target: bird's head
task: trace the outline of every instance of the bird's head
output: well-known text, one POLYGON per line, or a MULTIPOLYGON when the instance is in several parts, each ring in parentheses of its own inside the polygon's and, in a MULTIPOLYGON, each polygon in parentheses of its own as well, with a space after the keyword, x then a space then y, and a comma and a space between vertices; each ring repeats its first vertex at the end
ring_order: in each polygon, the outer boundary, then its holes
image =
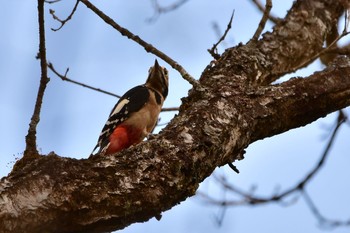
POLYGON ((156 90, 157 91, 162 95, 164 99, 167 97, 168 93, 169 78, 168 77, 168 71, 166 68, 159 65, 157 60, 155 60, 155 62, 154 66, 150 67, 148 77, 146 81, 145 85, 156 90))

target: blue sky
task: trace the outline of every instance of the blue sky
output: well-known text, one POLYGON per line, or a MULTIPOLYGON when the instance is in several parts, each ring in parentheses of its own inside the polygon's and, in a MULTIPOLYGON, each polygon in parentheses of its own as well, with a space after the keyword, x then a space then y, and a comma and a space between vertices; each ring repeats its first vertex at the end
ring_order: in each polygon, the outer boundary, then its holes
MULTIPOLYGON (((155 13, 149 1, 130 0, 126 1, 96 1, 97 6, 116 21, 170 56, 184 66, 192 76, 198 78, 205 67, 212 59, 206 50, 218 40, 211 23, 216 22, 223 32, 234 9, 235 12, 232 28, 227 38, 227 45, 232 46, 241 42, 246 43, 254 33, 261 16, 259 11, 248 1, 222 0, 218 1, 200 0, 191 0, 178 10, 162 15, 152 23, 146 21, 155 13)), ((68 77, 121 95, 132 87, 145 81, 148 69, 154 62, 155 56, 147 53, 138 45, 124 37, 107 25, 81 3, 72 20, 56 33, 50 30, 59 26, 48 13, 49 8, 55 9, 57 16, 66 17, 76 2, 67 0, 57 4, 46 6, 47 57, 62 74, 69 67, 68 77)), ((0 11, 0 26, 2 30, 0 41, 0 106, 1 110, 0 123, 0 136, 1 140, 0 153, 0 176, 6 176, 11 169, 16 157, 20 157, 25 147, 24 139, 33 109, 40 77, 39 63, 35 58, 38 48, 36 1, 13 1, 2 1, 0 11)), ((276 187, 287 188, 299 181, 312 168, 322 153, 336 115, 332 114, 310 125, 270 138, 252 144, 248 149, 244 160, 236 163, 241 172, 239 176, 225 167, 216 169, 215 174, 224 175, 232 183, 246 190, 250 189, 253 185, 257 187, 256 194, 269 196, 276 191, 276 187)), ((54 150, 59 155, 77 158, 86 158, 94 147, 101 129, 117 99, 59 80, 54 74, 48 73, 51 79, 46 90, 37 136, 38 147, 44 155, 54 150)), ((192 197, 164 213, 161 222, 153 219, 146 223, 133 225, 123 230, 122 232, 225 232, 325 232, 319 226, 302 199, 289 207, 272 204, 262 206, 229 208, 226 212, 222 227, 215 225, 214 216, 220 213, 220 208, 206 204, 203 199, 192 197)), ((348 167, 350 160, 348 151, 350 134, 349 126, 345 126, 341 130, 325 166, 306 189, 326 217, 340 219, 350 219, 349 185, 346 178, 350 175, 348 167)), ((170 91, 164 107, 179 107, 181 97, 185 97, 190 86, 176 71, 159 59, 160 64, 167 67, 170 73, 170 91)), ((200 187, 201 192, 220 197, 231 197, 223 192, 213 178, 207 178, 200 187)), ((275 1, 272 12, 280 17, 284 16, 293 1, 275 1)), ((309 67, 289 76, 306 76, 323 67, 317 62, 309 67)), ((175 113, 162 113, 161 122, 168 122, 175 113)), ((331 232, 349 232, 349 228, 337 228, 331 232)), ((267 31, 273 25, 267 24, 267 31)), ((225 49, 219 46, 221 52, 225 49)))

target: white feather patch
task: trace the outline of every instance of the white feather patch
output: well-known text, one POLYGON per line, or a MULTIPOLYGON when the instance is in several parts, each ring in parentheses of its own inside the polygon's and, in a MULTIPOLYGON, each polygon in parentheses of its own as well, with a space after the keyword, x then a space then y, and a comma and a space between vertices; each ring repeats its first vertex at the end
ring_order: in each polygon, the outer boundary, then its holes
POLYGON ((123 99, 116 107, 111 114, 112 115, 117 114, 124 106, 130 102, 128 99, 123 99))

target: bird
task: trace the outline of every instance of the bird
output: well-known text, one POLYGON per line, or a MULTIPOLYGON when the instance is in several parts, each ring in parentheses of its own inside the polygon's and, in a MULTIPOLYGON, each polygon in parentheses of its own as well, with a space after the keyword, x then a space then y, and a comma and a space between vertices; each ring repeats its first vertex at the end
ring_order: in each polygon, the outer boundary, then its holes
POLYGON ((158 117, 168 93, 169 80, 168 71, 166 68, 159 65, 156 58, 154 65, 149 70, 147 80, 143 85, 139 85, 129 90, 121 97, 112 110, 107 121, 103 127, 97 143, 90 156, 98 155, 106 155, 113 154, 141 142, 144 138, 152 132, 158 121, 158 117), (97 153, 93 153, 98 149, 97 153))

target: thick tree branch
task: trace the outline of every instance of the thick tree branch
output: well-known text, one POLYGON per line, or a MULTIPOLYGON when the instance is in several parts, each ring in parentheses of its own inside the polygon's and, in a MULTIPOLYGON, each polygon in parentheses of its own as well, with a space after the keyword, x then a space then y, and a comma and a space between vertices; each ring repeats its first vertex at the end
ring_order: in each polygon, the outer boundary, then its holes
POLYGON ((113 156, 97 158, 93 160, 78 160, 58 157, 54 155, 46 156, 34 161, 1 181, 0 222, 8 232, 16 232, 31 229, 38 232, 46 230, 53 232, 64 232, 68 231, 83 232, 99 232, 122 228, 136 221, 144 221, 170 208, 195 193, 199 183, 213 172, 215 168, 238 158, 243 149, 253 141, 277 134, 286 130, 284 122, 291 128, 301 126, 323 116, 328 112, 350 105, 350 61, 346 59, 326 70, 303 80, 295 79, 278 86, 268 87, 255 93, 249 93, 243 98, 238 98, 230 85, 228 89, 222 87, 222 83, 230 83, 230 77, 211 77, 218 81, 215 92, 205 93, 193 93, 182 106, 178 117, 173 120, 157 138, 131 148, 113 156), (303 108, 294 106, 303 103, 308 103, 308 112, 303 108), (267 119, 274 119, 274 128, 268 123, 267 119), (280 112, 288 109, 294 113, 289 114, 280 112), (211 112, 207 111, 209 105, 211 112), (301 119, 301 114, 306 117, 301 119))
MULTIPOLYGON (((347 69, 348 65, 348 59, 344 57, 337 59, 336 64, 338 65, 337 69, 330 67, 322 72, 317 72, 306 79, 300 78, 295 78, 280 85, 270 86, 271 90, 264 89, 263 94, 265 96, 262 103, 263 108, 270 106, 272 110, 281 113, 279 114, 272 114, 276 117, 268 117, 269 113, 265 112, 265 119, 261 119, 258 124, 253 127, 259 128, 268 125, 272 127, 269 131, 276 127, 276 133, 280 133, 309 123, 317 119, 315 116, 322 117, 326 116, 329 113, 340 109, 346 106, 350 103, 350 100, 344 99, 342 98, 350 94, 348 88, 346 87, 349 83, 350 74, 347 69), (327 106, 326 108, 309 108, 308 106, 309 102, 292 97, 301 93, 306 93, 314 95, 315 98, 312 100, 312 104, 327 106), (329 86, 329 90, 333 90, 326 95, 322 94, 326 85, 329 86), (284 104, 279 105, 279 103, 282 99, 278 99, 281 98, 285 101, 289 102, 288 107, 284 104), (270 102, 270 97, 271 93, 278 100, 270 102), (280 92, 279 88, 283 88, 283 93, 280 92), (281 94, 276 97, 276 92, 281 94), (270 104, 276 105, 273 108, 270 104)), ((257 134, 253 133, 252 137, 257 139, 264 138, 264 135, 259 135, 264 132, 260 129, 257 134)))
POLYGON ((324 40, 331 29, 337 23, 339 18, 344 11, 343 4, 341 1, 318 1, 307 1, 307 3, 300 1, 295 2, 292 8, 288 13, 284 21, 274 27, 274 31, 263 34, 263 39, 258 41, 256 45, 252 44, 249 46, 242 46, 232 50, 227 50, 217 62, 223 66, 228 63, 232 65, 231 70, 236 71, 239 65, 244 64, 240 68, 241 72, 238 74, 249 78, 251 83, 261 84, 266 85, 271 83, 287 73, 294 72, 296 68, 301 68, 306 66, 312 62, 323 48, 324 40), (241 61, 242 57, 236 55, 242 52, 245 53, 244 62, 241 61))
POLYGON ((341 1, 318 0, 310 1, 300 0, 294 4, 284 24, 275 28, 272 33, 264 35, 263 39, 252 45, 241 46, 227 50, 213 67, 209 67, 203 72, 200 82, 202 88, 191 90, 189 96, 184 99, 178 114, 157 137, 114 155, 83 160, 78 160, 58 157, 54 154, 37 159, 17 170, 0 182, 0 224, 6 232, 101 232, 123 228, 132 223, 145 221, 160 214, 194 194, 200 182, 210 175, 215 168, 241 158, 245 148, 254 141, 275 135, 284 131, 307 124, 336 110, 350 105, 350 62, 348 58, 337 59, 329 68, 304 79, 293 79, 280 85, 268 86, 261 86, 257 84, 267 84, 276 79, 276 75, 286 73, 322 49, 322 37, 342 13, 341 1), (304 35, 308 35, 306 39, 298 39, 304 35), (306 46, 310 51, 305 52, 306 46))

